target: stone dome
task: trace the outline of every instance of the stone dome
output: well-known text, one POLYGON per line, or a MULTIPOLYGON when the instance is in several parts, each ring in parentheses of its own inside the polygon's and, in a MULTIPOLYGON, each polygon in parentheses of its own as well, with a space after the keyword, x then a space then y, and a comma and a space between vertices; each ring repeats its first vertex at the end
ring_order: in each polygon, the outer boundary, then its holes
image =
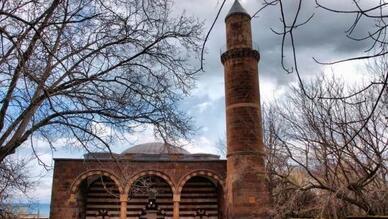
POLYGON ((121 155, 130 154, 190 154, 188 151, 182 148, 165 143, 159 142, 155 142, 151 143, 148 143, 136 145, 125 150, 121 153, 121 155))

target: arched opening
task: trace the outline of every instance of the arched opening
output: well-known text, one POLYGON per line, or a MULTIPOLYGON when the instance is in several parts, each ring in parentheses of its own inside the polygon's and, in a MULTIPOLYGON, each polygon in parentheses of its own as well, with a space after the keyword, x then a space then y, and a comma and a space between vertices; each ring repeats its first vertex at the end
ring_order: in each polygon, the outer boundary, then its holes
POLYGON ((76 199, 78 208, 78 219, 116 219, 120 218, 120 199, 119 195, 120 193, 118 187, 114 181, 110 177, 106 176, 97 175, 93 175, 88 177, 80 182, 76 195, 76 199))
POLYGON ((172 218, 173 214, 173 193, 171 187, 167 181, 161 177, 156 175, 146 175, 141 177, 140 177, 132 183, 131 187, 128 194, 127 217, 129 219, 165 219, 172 218))
POLYGON ((223 218, 221 214, 222 212, 221 208, 223 200, 222 186, 217 182, 213 179, 202 176, 193 176, 185 183, 182 189, 181 193, 180 210, 179 209, 181 219, 214 219, 223 218))

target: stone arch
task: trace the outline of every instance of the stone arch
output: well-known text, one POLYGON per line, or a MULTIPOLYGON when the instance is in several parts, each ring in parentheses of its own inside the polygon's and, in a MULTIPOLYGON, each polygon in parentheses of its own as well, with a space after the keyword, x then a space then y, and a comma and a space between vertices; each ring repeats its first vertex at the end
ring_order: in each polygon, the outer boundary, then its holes
POLYGON ((75 194, 76 194, 79 188, 79 186, 83 181, 89 177, 94 176, 105 176, 109 178, 114 181, 119 190, 120 194, 122 194, 124 190, 120 182, 118 177, 114 174, 109 171, 105 170, 97 169, 93 169, 95 170, 89 170, 78 175, 76 179, 73 182, 70 187, 70 191, 71 199, 70 201, 74 201, 76 200, 71 200, 75 198, 75 194))
POLYGON ((187 181, 196 176, 204 177, 215 181, 220 185, 223 191, 225 191, 224 186, 225 186, 224 182, 221 177, 212 171, 208 170, 196 170, 188 174, 181 178, 178 185, 178 190, 177 190, 179 194, 181 193, 183 188, 187 181))
POLYGON ((169 185, 173 193, 175 193, 176 190, 175 185, 172 181, 170 177, 166 174, 162 172, 158 171, 150 170, 146 170, 138 173, 131 177, 126 185, 125 190, 124 190, 126 195, 129 191, 130 191, 131 187, 135 181, 144 176, 157 176, 165 180, 169 185))

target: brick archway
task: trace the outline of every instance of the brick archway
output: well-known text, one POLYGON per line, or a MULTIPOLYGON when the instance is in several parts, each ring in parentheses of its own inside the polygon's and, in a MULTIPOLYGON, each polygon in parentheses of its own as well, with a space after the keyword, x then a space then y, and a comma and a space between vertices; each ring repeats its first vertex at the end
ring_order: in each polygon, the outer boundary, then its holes
POLYGON ((180 203, 179 205, 178 216, 177 218, 187 219, 195 217, 203 218, 224 218, 223 212, 224 206, 224 182, 222 178, 214 172, 207 170, 196 170, 181 178, 178 188, 177 193, 178 199, 180 203))
POLYGON ((106 170, 100 170, 96 169, 94 170, 89 170, 80 174, 73 182, 70 187, 70 202, 75 202, 75 196, 79 189, 80 184, 86 179, 89 177, 94 176, 104 176, 109 178, 114 181, 120 193, 122 194, 124 190, 123 187, 120 182, 118 177, 114 174, 106 170))
POLYGON ((220 185, 223 191, 224 191, 224 188, 225 184, 223 179, 215 173, 211 171, 207 170, 196 170, 186 175, 180 179, 178 186, 178 193, 180 194, 183 188, 187 181, 196 176, 204 177, 215 181, 220 185))
MULTIPOLYGON (((105 192, 103 198, 106 198, 115 202, 115 203, 120 201, 119 195, 121 195, 124 190, 122 185, 116 175, 109 171, 100 169, 92 169, 79 174, 73 182, 70 187, 70 196, 68 200, 67 205, 74 210, 72 218, 85 218, 89 214, 98 214, 101 212, 95 210, 98 209, 103 205, 100 204, 96 206, 90 205, 88 200, 89 194, 89 190, 91 187, 95 194, 97 188, 98 189, 103 188, 105 192), (95 177, 103 179, 107 184, 107 188, 115 188, 111 191, 107 191, 111 189, 105 189, 105 184, 102 188, 96 181, 94 178, 95 177), (87 186, 87 180, 90 179, 94 182, 87 186), (118 195, 116 196, 113 195, 113 192, 118 195), (87 188, 87 191, 82 190, 87 188)), ((116 217, 121 215, 121 206, 116 204, 113 208, 109 209, 109 215, 112 215, 116 217)), ((101 209, 106 211, 103 213, 108 213, 108 209, 101 209)))
POLYGON ((140 178, 146 176, 157 176, 165 180, 169 185, 173 193, 175 193, 176 189, 175 185, 174 184, 168 175, 162 172, 158 171, 149 170, 145 170, 138 173, 131 177, 127 183, 124 190, 125 194, 128 194, 134 182, 140 178))
POLYGON ((156 206, 153 210, 155 214, 169 218, 173 217, 173 199, 176 189, 174 184, 169 176, 163 172, 151 170, 145 170, 133 175, 127 183, 125 191, 131 198, 127 200, 127 217, 134 218, 143 218, 139 213, 143 214, 147 214, 147 210, 146 206, 150 200, 154 202, 156 206), (147 190, 149 192, 152 190, 156 191, 155 196, 148 196, 152 193, 144 194, 147 190), (150 189, 149 191, 147 189, 147 184, 142 184, 142 178, 144 178, 150 189), (145 190, 142 192, 137 189, 137 185, 140 190, 145 190))

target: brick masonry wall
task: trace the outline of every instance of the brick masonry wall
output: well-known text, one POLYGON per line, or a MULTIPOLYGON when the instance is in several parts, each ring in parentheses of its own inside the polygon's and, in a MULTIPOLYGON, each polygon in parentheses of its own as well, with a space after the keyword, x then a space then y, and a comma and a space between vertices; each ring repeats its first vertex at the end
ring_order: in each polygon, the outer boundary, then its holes
MULTIPOLYGON (((122 189, 128 187, 128 183, 133 182, 140 173, 154 172, 166 176, 172 184, 176 193, 179 189, 181 183, 188 179, 190 174, 214 178, 216 175, 222 185, 226 175, 226 160, 208 161, 140 161, 122 160, 117 163, 113 161, 100 160, 101 162, 70 159, 56 159, 54 169, 50 218, 55 219, 67 218, 65 219, 76 218, 81 210, 72 199, 72 187, 77 180, 86 173, 91 173, 100 171, 110 173, 117 178, 122 189)), ((225 208, 222 205, 221 211, 225 208)))
POLYGON ((228 50, 236 48, 252 48, 252 37, 250 19, 246 14, 234 14, 229 17, 226 18, 226 28, 227 48, 228 50))

